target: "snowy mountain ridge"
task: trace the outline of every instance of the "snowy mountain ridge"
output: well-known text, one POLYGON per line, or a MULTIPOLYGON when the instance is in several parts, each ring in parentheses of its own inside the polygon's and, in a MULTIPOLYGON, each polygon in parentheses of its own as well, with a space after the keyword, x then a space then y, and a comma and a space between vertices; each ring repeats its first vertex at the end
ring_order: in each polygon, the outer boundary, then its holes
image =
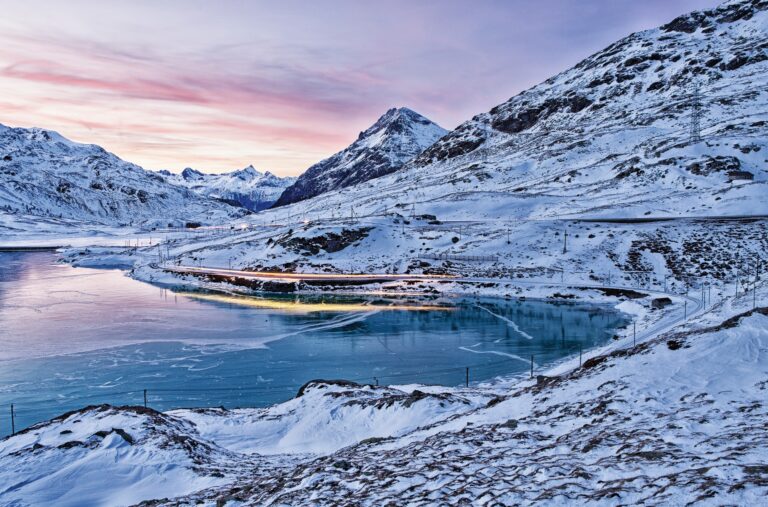
POLYGON ((284 190, 296 181, 296 177, 279 177, 268 171, 262 173, 251 165, 245 168, 227 173, 215 174, 207 174, 191 168, 186 168, 178 175, 165 170, 159 172, 170 182, 188 188, 201 195, 238 204, 252 211, 258 211, 268 208, 277 200, 284 190))
POLYGON ((55 132, 37 128, 13 128, 0 125, 0 210, 7 214, 30 215, 80 220, 111 225, 182 225, 188 221, 211 223, 220 222, 243 216, 246 212, 230 205, 202 197, 188 190, 169 183, 160 175, 123 160, 99 146, 73 142, 55 132))
POLYGON ((765 130, 768 120, 768 4, 765 0, 731 1, 717 8, 681 16, 662 27, 632 34, 559 74, 460 125, 395 173, 378 179, 375 186, 362 185, 325 195, 322 202, 303 203, 308 210, 332 209, 354 201, 360 213, 414 205, 419 212, 437 214, 442 218, 469 219, 619 216, 623 217, 736 214, 768 211, 768 205, 759 197, 766 192, 768 151, 765 130), (691 141, 691 120, 696 86, 701 114, 701 140, 691 141))
POLYGON ((418 113, 407 108, 391 108, 370 127, 359 134, 358 138, 353 144, 329 158, 314 165, 301 175, 294 184, 286 189, 277 202, 276 206, 281 206, 313 197, 330 191, 347 187, 392 173, 400 168, 448 132, 418 113))
MULTIPOLYGON (((584 225, 583 220, 636 220, 727 217, 768 214, 768 54, 768 0, 742 0, 680 17, 661 27, 632 34, 557 75, 460 125, 396 172, 260 214, 251 220, 287 224, 273 233, 290 239, 256 238, 243 250, 230 238, 212 248, 202 242, 194 255, 209 259, 210 265, 222 265, 231 257, 234 266, 305 271, 382 272, 443 272, 508 277, 545 270, 598 271, 606 278, 612 270, 671 269, 680 257, 689 257, 688 245, 705 239, 717 252, 721 247, 704 229, 686 222, 677 227, 629 228, 584 225), (365 220, 366 231, 342 249, 295 248, 296 244, 320 244, 361 230, 352 217, 365 220), (496 262, 468 263, 438 258, 442 256, 488 256, 496 262), (567 227, 584 229, 582 237, 569 236, 568 250, 563 252, 562 233, 567 227), (701 115, 699 138, 692 138, 692 116, 697 104, 701 115), (304 224, 300 230, 286 222, 297 217, 304 224)), ((189 264, 193 261, 183 256, 178 262, 189 264)))

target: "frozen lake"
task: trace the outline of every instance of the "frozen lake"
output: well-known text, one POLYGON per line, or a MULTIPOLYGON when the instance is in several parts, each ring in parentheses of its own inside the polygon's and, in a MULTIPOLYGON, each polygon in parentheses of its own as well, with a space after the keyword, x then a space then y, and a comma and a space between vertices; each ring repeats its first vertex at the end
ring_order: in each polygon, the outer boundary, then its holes
POLYGON ((625 321, 623 316, 609 308, 592 305, 492 299, 404 299, 285 296, 246 298, 175 292, 130 279, 122 271, 75 268, 57 263, 53 253, 0 253, 0 436, 10 433, 9 405, 15 404, 17 429, 88 404, 141 404, 147 388, 149 405, 159 409, 200 406, 263 406, 290 399, 305 381, 320 378, 387 384, 428 383, 459 386, 465 382, 465 368, 469 367, 471 383, 529 371, 531 354, 538 368, 564 357, 605 343, 625 321))

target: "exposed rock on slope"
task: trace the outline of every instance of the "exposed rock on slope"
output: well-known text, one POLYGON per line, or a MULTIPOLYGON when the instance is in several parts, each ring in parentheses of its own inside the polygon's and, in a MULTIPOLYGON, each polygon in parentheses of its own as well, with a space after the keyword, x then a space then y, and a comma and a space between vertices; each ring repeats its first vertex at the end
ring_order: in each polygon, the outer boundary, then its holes
POLYGON ((112 225, 153 225, 182 224, 187 221, 204 222, 217 222, 244 215, 244 210, 200 196, 186 189, 167 183, 161 175, 124 161, 98 146, 75 143, 54 132, 40 129, 11 128, 0 125, 0 212, 24 214, 99 222, 112 225))
POLYGON ((276 205, 280 206, 310 198, 329 191, 343 188, 394 172, 448 132, 419 114, 407 108, 393 109, 387 111, 373 126, 361 133, 356 141, 346 149, 312 166, 291 186, 281 195, 276 205))

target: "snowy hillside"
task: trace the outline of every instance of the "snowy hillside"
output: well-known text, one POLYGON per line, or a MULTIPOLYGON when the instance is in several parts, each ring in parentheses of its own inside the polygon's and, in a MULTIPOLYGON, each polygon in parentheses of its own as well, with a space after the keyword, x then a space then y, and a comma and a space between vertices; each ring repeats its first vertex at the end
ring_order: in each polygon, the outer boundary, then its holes
POLYGON ((359 185, 298 208, 323 214, 355 204, 357 214, 401 210, 437 215, 440 220, 577 217, 630 217, 768 213, 768 202, 764 198, 768 176, 768 4, 764 1, 729 2, 716 9, 682 17, 662 27, 630 35, 562 73, 465 122, 395 174, 378 179, 375 185, 359 185), (700 89, 701 140, 692 142, 690 132, 695 84, 700 89))
POLYGON ((162 176, 122 160, 98 146, 75 143, 54 132, 38 129, 11 128, 0 125, 0 213, 82 220, 113 225, 182 225, 188 221, 208 223, 220 222, 244 215, 244 210, 202 197, 186 189, 167 183, 162 176))
POLYGON ((768 2, 742 1, 681 17, 662 27, 633 34, 560 74, 461 125, 395 173, 284 207, 266 211, 250 219, 258 231, 213 242, 189 243, 171 251, 179 264, 304 271, 383 272, 430 272, 494 277, 551 276, 555 271, 583 281, 608 280, 611 274, 661 284, 665 276, 674 276, 680 284, 690 277, 714 276, 722 280, 735 279, 748 256, 735 250, 733 241, 762 257, 765 222, 720 222, 723 216, 768 215, 768 2), (701 140, 691 140, 692 84, 700 86, 701 140), (640 218, 648 223, 586 222, 586 220, 640 218), (487 256, 483 262, 472 261, 470 256, 487 256))
POLYGON ((269 172, 261 173, 251 165, 243 169, 223 174, 206 174, 191 168, 184 169, 181 174, 175 174, 164 170, 160 172, 169 182, 186 187, 201 195, 230 202, 244 207, 252 211, 257 211, 268 208, 278 199, 285 189, 295 182, 297 178, 289 177, 279 177, 269 172))
POLYGON ((307 199, 332 190, 340 189, 376 178, 394 172, 448 132, 419 114, 407 108, 392 108, 380 117, 373 126, 362 132, 354 143, 339 153, 310 167, 298 180, 283 193, 276 205, 280 206, 307 199))
POLYGON ((586 216, 660 216, 756 213, 768 211, 768 202, 760 198, 766 191, 768 151, 766 132, 768 121, 768 4, 764 1, 736 1, 710 11, 685 15, 659 28, 630 35, 549 80, 468 121, 423 153, 400 181, 411 188, 412 199, 455 199, 466 202, 487 199, 501 207, 480 212, 488 217, 503 211, 519 217, 586 216), (691 136, 692 116, 698 102, 700 106, 700 140, 691 136))

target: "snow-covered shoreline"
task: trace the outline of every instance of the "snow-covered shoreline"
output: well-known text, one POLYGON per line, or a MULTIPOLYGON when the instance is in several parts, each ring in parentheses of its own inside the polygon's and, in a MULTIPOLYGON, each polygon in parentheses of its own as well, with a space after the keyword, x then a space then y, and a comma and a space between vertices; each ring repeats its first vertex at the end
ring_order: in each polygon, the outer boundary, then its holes
MULTIPOLYGON (((489 449, 506 448, 494 435, 521 438, 525 448, 487 456, 484 466, 510 470, 544 465, 530 458, 555 435, 588 450, 582 457, 559 455, 559 467, 590 470, 586 475, 573 478, 579 486, 552 489, 552 478, 539 491, 550 491, 556 504, 582 496, 609 506, 615 501, 598 493, 602 490, 586 457, 599 451, 598 463, 616 443, 599 435, 625 426, 639 431, 646 417, 629 399, 655 399, 673 387, 659 376, 672 370, 647 364, 645 357, 669 357, 683 380, 697 370, 741 388, 706 388, 700 393, 724 409, 733 403, 752 408, 744 411, 728 409, 730 425, 739 427, 739 442, 750 438, 754 450, 743 459, 712 463, 729 471, 720 476, 714 499, 743 505, 757 498, 766 488, 759 458, 766 450, 766 443, 744 425, 764 416, 765 406, 753 404, 750 386, 768 383, 768 358, 762 350, 768 348, 768 318, 757 314, 725 327, 720 323, 750 308, 752 298, 730 296, 669 329, 639 337, 634 347, 630 335, 586 355, 580 368, 576 357, 549 368, 536 380, 513 378, 467 388, 447 388, 412 385, 380 387, 321 383, 309 385, 302 397, 264 409, 172 411, 164 415, 145 409, 93 407, 29 429, 0 443, 0 463, 10 459, 17 464, 4 474, 0 498, 58 498, 62 505, 74 505, 86 497, 98 502, 126 504, 152 498, 174 498, 183 505, 239 499, 250 505, 297 503, 337 504, 339 494, 350 495, 360 486, 368 499, 421 498, 426 483, 412 480, 417 470, 402 464, 389 468, 397 456, 411 456, 415 467, 422 452, 434 452, 436 442, 457 454, 483 452, 481 442, 497 442, 489 449), (410 477, 408 489, 393 488, 395 483, 351 479, 351 471, 373 466, 374 459, 394 477, 410 477), (58 473, 44 480, 50 465, 65 462, 89 481, 62 481, 58 473), (133 480, 95 489, 92 484, 104 484, 92 475, 95 466, 108 475, 128 473, 133 480), (753 350, 739 345, 742 340, 756 340, 755 356, 747 355, 745 364, 729 353, 753 350), (17 489, 10 485, 33 469, 43 472, 36 481, 17 489), (578 417, 558 418, 550 431, 546 406, 564 414, 576 409, 578 417), (698 355, 695 361, 677 361, 690 350, 698 355), (735 377, 727 371, 737 363, 741 373, 735 377), (175 463, 173 472, 163 469, 163 463, 175 463), (734 489, 733 484, 746 481, 748 488, 734 489), (286 484, 274 489, 279 476, 286 484), (729 340, 737 340, 732 347, 723 348, 729 340), (633 420, 622 422, 621 412, 633 420), (570 434, 581 434, 577 443, 570 434)), ((670 463, 645 443, 637 442, 637 456, 604 478, 608 484, 629 476, 643 463, 657 463, 646 474, 643 488, 626 487, 616 492, 624 503, 638 501, 646 495, 661 494, 660 501, 675 503, 690 498, 690 489, 706 483, 706 474, 699 477, 695 471, 696 454, 669 451, 685 442, 677 438, 664 444, 670 463), (665 474, 671 472, 692 474, 686 486, 669 484, 665 474)), ((703 415, 708 405, 697 403, 675 418, 678 434, 703 415)), ((507 488, 494 493, 496 501, 532 500, 523 489, 507 488)), ((446 471, 453 481, 482 485, 486 475, 446 471)), ((662 420, 677 412, 673 394, 662 395, 670 407, 655 401, 653 413, 663 410, 662 420)), ((768 300, 768 288, 761 284, 755 297, 760 303, 768 300)), ((692 445, 701 438, 696 430, 688 435, 692 445)), ((435 502, 451 488, 433 491, 435 502)), ((689 390, 685 382, 673 388, 683 393, 689 390)), ((440 457, 427 462, 442 469, 440 457)), ((692 385, 689 396, 699 395, 692 385)))

